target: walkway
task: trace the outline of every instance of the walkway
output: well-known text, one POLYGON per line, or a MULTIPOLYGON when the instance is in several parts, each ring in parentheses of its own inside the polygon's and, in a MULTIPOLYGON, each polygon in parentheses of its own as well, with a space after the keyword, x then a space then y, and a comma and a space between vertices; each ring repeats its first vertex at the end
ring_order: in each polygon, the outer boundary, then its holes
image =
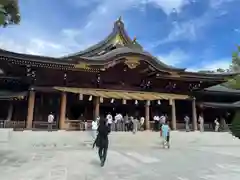
POLYGON ((202 180, 207 179, 212 180, 216 179, 221 180, 232 179, 230 180, 240 179, 240 140, 233 138, 230 134, 224 133, 208 133, 190 132, 192 133, 176 132, 172 132, 172 148, 169 150, 160 148, 159 134, 151 132, 141 132, 135 135, 128 133, 112 133, 110 137, 111 143, 106 164, 103 168, 100 167, 96 150, 91 149, 90 138, 89 134, 84 132, 9 132, 8 136, 1 144, 0 157, 0 172, 2 180, 77 180, 84 179, 91 180, 110 179, 115 180, 120 179, 139 180, 143 179, 154 180, 158 179, 179 180, 202 180))

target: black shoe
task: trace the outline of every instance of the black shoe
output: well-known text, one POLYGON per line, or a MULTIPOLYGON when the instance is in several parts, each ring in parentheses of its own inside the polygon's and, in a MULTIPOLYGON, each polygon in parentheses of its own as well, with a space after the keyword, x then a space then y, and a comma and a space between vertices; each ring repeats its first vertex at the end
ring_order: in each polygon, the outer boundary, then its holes
POLYGON ((101 157, 101 167, 103 167, 105 162, 103 157, 102 159, 101 157))

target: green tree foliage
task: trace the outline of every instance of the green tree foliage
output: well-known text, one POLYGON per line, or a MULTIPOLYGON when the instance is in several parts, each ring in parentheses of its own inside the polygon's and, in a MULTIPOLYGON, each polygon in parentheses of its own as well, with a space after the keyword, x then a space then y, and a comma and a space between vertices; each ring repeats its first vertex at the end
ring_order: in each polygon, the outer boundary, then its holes
POLYGON ((233 136, 240 138, 240 110, 238 110, 235 114, 234 118, 233 119, 232 123, 230 127, 230 131, 231 131, 233 136))
MULTIPOLYGON (((230 66, 230 71, 238 73, 240 73, 240 47, 239 45, 237 49, 232 55, 232 64, 230 66)), ((236 76, 232 79, 231 79, 225 84, 229 87, 235 89, 240 89, 240 75, 237 75, 239 76, 236 76)))
POLYGON ((18 0, 0 0, 0 26, 6 27, 7 25, 12 24, 19 24, 20 20, 20 16, 18 4, 18 0))

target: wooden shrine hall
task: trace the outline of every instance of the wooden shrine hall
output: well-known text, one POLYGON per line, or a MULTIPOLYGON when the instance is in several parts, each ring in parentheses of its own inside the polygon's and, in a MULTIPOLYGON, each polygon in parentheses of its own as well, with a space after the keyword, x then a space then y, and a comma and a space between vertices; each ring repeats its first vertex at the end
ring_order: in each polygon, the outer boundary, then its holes
POLYGON ((165 64, 145 50, 138 42, 136 38, 131 39, 125 30, 123 21, 119 18, 114 24, 112 32, 102 41, 82 51, 73 54, 58 58, 25 54, 12 52, 0 49, 0 84, 1 88, 0 97, 0 102, 2 110, 0 114, 1 124, 5 127, 12 127, 26 129, 37 129, 46 128, 48 113, 53 113, 55 117, 54 126, 55 129, 71 129, 70 125, 80 123, 84 120, 91 120, 99 116, 106 116, 107 113, 121 113, 139 117, 144 115, 146 129, 150 129, 150 123, 154 114, 168 114, 172 129, 176 130, 178 127, 178 123, 183 121, 184 115, 190 115, 193 124, 192 129, 197 131, 197 116, 202 110, 196 106, 197 99, 193 96, 193 92, 198 91, 225 82, 226 78, 233 77, 235 74, 208 74, 204 73, 188 72, 181 68, 172 67, 165 64))

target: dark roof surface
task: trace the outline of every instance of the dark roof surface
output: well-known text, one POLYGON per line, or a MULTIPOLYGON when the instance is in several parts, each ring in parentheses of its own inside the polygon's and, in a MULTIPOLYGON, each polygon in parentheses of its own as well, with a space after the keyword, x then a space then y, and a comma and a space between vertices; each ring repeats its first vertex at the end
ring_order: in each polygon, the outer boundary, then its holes
POLYGON ((27 92, 20 92, 6 91, 0 91, 0 99, 9 99, 22 96, 26 96, 27 94, 27 92))
POLYGON ((207 88, 204 89, 204 91, 211 92, 222 92, 231 93, 240 94, 240 90, 229 88, 223 85, 219 84, 220 85, 217 85, 207 88))
POLYGON ((86 60, 91 60, 95 62, 98 61, 102 62, 104 61, 111 60, 111 58, 116 57, 121 57, 125 55, 130 55, 128 54, 134 55, 134 54, 142 56, 149 59, 150 60, 152 64, 160 66, 165 69, 169 69, 176 70, 184 71, 185 69, 180 68, 176 68, 168 65, 160 61, 155 57, 153 56, 149 53, 148 52, 131 49, 128 47, 122 47, 113 50, 105 54, 99 56, 89 57, 81 57, 81 59, 86 60))
POLYGON ((203 107, 218 108, 231 109, 240 108, 240 101, 236 101, 238 102, 230 103, 220 103, 210 102, 206 102, 202 103, 203 107))

